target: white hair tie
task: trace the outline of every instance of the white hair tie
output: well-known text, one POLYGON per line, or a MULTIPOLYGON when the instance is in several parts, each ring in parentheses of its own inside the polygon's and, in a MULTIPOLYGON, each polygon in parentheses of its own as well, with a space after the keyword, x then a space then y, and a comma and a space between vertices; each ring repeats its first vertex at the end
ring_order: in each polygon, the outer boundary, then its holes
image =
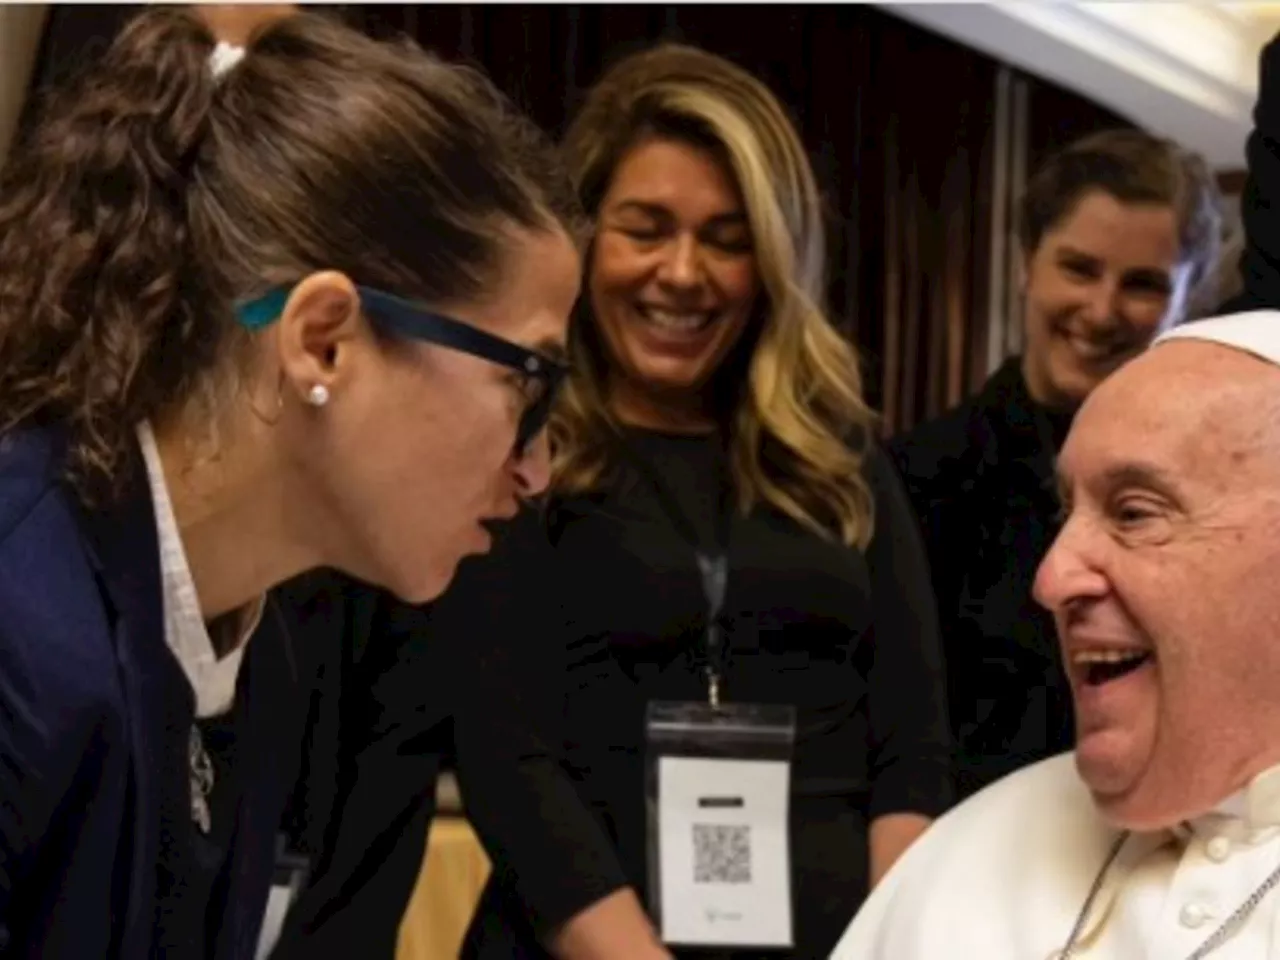
POLYGON ((210 72, 215 79, 221 78, 245 57, 246 51, 244 47, 231 44, 224 41, 219 41, 209 57, 210 72))

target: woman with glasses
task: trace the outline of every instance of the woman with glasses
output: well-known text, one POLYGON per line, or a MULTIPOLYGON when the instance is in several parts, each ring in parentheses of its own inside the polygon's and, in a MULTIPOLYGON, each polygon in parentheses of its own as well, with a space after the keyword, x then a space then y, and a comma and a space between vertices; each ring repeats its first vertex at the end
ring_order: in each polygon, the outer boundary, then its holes
POLYGON ((564 368, 557 359, 579 283, 579 204, 550 147, 477 73, 445 65, 411 46, 381 45, 314 15, 286 17, 238 49, 218 44, 194 16, 162 8, 139 16, 76 86, 52 95, 42 122, 6 167, 0 202, 0 955, 16 958, 252 958, 272 872, 275 838, 301 733, 308 651, 297 642, 299 621, 339 619, 335 606, 291 607, 272 588, 311 569, 333 568, 415 603, 441 594, 462 557, 489 549, 491 523, 508 517, 548 479, 542 424, 564 368))

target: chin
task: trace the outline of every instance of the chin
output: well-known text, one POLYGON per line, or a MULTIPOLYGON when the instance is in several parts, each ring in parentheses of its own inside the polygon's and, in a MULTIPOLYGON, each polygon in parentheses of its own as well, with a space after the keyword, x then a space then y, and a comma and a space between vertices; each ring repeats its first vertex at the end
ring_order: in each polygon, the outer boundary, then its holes
POLYGON ((419 565, 410 577, 397 579, 394 584, 387 585, 387 589, 401 601, 407 604, 416 606, 430 603, 440 598, 448 589, 455 577, 459 564, 456 560, 444 568, 438 562, 419 565))
POLYGON ((1089 373, 1070 363, 1053 364, 1050 370, 1050 382, 1052 391, 1056 397, 1058 406, 1071 409, 1079 407, 1096 387, 1100 385, 1105 377, 1089 373))
POLYGON ((639 379, 647 389, 663 395, 680 395, 696 391, 707 378, 701 366, 682 364, 678 366, 663 364, 650 364, 639 369, 639 379))
POLYGON ((1188 784, 1180 778, 1161 777, 1157 772, 1144 768, 1137 771, 1127 771, 1123 778, 1113 775, 1119 772, 1113 768, 1111 777, 1101 778, 1097 769, 1090 769, 1077 758, 1077 767, 1083 780, 1088 787, 1101 818, 1115 829, 1136 832, 1151 832, 1170 828, 1209 809, 1212 804, 1199 808, 1187 791, 1188 784))
POLYGON ((397 599, 412 606, 418 606, 430 603, 440 598, 446 591, 453 578, 449 576, 448 578, 392 590, 397 599))

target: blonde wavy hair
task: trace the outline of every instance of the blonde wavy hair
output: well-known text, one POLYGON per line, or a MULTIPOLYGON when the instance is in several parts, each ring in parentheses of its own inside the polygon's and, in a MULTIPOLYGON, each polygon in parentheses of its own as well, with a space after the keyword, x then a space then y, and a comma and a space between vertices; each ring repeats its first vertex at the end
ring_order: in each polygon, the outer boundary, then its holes
MULTIPOLYGON (((861 467, 876 418, 864 400, 857 352, 835 329, 824 312, 826 286, 824 225, 821 198, 804 149, 783 108, 768 88, 741 68, 707 52, 682 45, 664 44, 622 59, 593 86, 564 139, 564 153, 588 216, 595 218, 619 161, 638 140, 651 136, 687 142, 718 154, 733 173, 745 204, 763 296, 755 322, 715 376, 732 396, 730 462, 739 507, 745 513, 762 500, 820 535, 865 548, 873 530, 873 500, 861 467), (736 383, 722 383, 736 372, 736 383)), ((552 494, 581 494, 599 489, 609 471, 618 427, 605 400, 610 361, 585 301, 569 335, 573 372, 552 419, 552 494)))

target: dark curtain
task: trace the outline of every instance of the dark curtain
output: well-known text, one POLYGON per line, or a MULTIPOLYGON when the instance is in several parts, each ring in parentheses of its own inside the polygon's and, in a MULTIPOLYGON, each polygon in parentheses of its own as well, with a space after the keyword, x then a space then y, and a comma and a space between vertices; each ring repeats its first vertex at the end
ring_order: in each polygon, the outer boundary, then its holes
MULTIPOLYGON (((825 192, 829 217, 830 304, 833 321, 860 347, 869 400, 883 411, 886 431, 908 427, 956 402, 975 388, 986 373, 986 322, 990 298, 1004 296, 989 287, 992 215, 997 62, 868 6, 748 5, 438 5, 345 5, 336 9, 352 24, 376 36, 406 34, 445 57, 474 62, 547 130, 560 135, 581 98, 608 62, 661 38, 691 43, 736 60, 769 84, 790 107, 825 192)), ((34 85, 53 83, 101 47, 137 7, 68 5, 52 7, 34 85)), ((1110 124, 1110 116, 1071 94, 1037 84, 1032 99, 1032 137, 1110 124)))
POLYGON ((1094 103, 1052 84, 1041 81, 1032 81, 1029 86, 1027 145, 1028 171, 1033 170, 1053 152, 1084 136, 1107 129, 1136 127, 1134 123, 1094 103))

